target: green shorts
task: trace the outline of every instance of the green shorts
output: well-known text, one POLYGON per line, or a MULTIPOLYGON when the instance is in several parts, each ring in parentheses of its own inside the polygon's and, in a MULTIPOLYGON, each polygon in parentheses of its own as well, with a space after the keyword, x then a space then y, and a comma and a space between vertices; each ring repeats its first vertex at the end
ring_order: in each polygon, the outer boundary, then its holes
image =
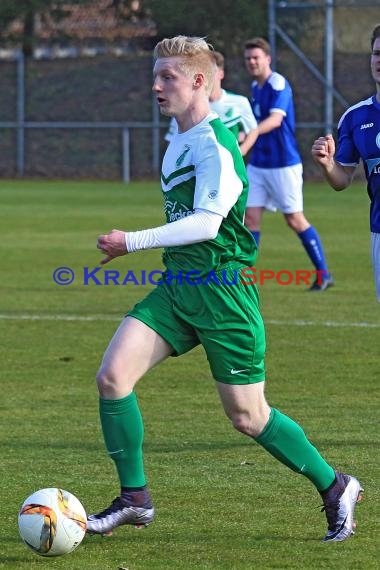
POLYGON ((265 380, 264 356, 265 352, 265 329, 259 309, 258 291, 254 285, 245 285, 240 282, 240 267, 230 267, 216 274, 218 281, 199 284, 189 283, 184 279, 180 280, 176 279, 159 285, 131 310, 128 315, 140 320, 154 330, 173 347, 173 356, 180 356, 200 344, 204 347, 214 379, 220 382, 230 384, 249 384, 265 380))

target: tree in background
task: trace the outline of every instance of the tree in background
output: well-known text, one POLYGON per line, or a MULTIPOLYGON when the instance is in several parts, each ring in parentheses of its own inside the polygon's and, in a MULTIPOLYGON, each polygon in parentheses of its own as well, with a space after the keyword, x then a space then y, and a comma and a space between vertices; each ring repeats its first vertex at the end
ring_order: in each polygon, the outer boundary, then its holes
MULTIPOLYGON (((242 46, 247 38, 257 35, 265 35, 267 28, 267 0, 203 0, 0 0, 0 45, 21 45, 25 56, 31 56, 35 47, 39 27, 64 20, 80 5, 87 5, 91 8, 97 7, 100 20, 111 10, 117 23, 135 25, 141 31, 145 26, 151 29, 150 38, 157 32, 156 40, 181 34, 203 36, 219 50, 230 56, 241 55, 242 46)), ((66 45, 77 41, 69 31, 66 35, 60 29, 60 35, 50 39, 64 41, 66 45)))
POLYGON ((36 39, 36 21, 37 15, 43 21, 47 16, 55 20, 59 20, 67 15, 67 6, 90 3, 91 0, 52 0, 1 0, 0 5, 0 39, 2 43, 21 44, 25 56, 31 56, 32 54, 36 39), (16 22, 15 30, 10 30, 10 25, 16 22))
POLYGON ((82 40, 100 44, 110 42, 121 42, 126 39, 137 38, 152 38, 155 34, 155 25, 151 19, 149 10, 145 8, 142 0, 0 0, 0 45, 13 46, 22 46, 23 51, 26 56, 31 56, 38 41, 51 42, 62 45, 74 45, 82 40))
POLYGON ((195 35, 205 37, 217 49, 228 55, 241 55, 243 45, 246 39, 259 35, 267 35, 267 0, 144 0, 143 4, 145 8, 150 11, 152 18, 156 25, 159 39, 180 34, 187 35, 195 35))

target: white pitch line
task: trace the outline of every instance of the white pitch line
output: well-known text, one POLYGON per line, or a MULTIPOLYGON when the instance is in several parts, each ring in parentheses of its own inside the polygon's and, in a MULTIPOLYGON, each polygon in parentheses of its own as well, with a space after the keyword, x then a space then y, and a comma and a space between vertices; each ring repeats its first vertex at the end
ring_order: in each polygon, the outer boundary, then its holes
POLYGON ((301 320, 287 321, 264 319, 264 323, 273 325, 288 326, 298 326, 302 327, 309 326, 335 327, 346 328, 380 328, 380 323, 356 322, 346 322, 326 321, 322 322, 314 321, 307 321, 301 320))
MULTIPOLYGON (((0 314, 0 320, 45 321, 90 321, 120 321, 123 317, 122 313, 120 316, 104 315, 54 315, 8 314, 0 314)), ((380 328, 380 323, 358 322, 317 321, 295 320, 280 320, 266 319, 264 324, 283 326, 292 326, 303 327, 310 326, 350 328, 380 328)))
POLYGON ((73 315, 29 315, 25 314, 17 315, 4 314, 0 314, 0 320, 29 320, 36 321, 40 320, 59 321, 119 321, 123 318, 123 314, 119 317, 107 315, 93 315, 89 316, 73 315))

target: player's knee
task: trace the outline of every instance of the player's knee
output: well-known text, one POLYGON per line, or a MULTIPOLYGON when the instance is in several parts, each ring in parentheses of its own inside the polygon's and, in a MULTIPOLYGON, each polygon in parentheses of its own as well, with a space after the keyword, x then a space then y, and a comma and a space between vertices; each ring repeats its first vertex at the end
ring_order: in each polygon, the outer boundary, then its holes
POLYGON ((298 226, 297 220, 292 217, 285 217, 286 224, 287 224, 289 228, 297 232, 298 226))
POLYGON ((234 428, 235 429, 240 432, 244 434, 249 435, 249 424, 244 416, 233 416, 235 417, 231 418, 231 422, 234 428))
POLYGON ((101 366, 97 373, 96 377, 96 381, 98 388, 99 394, 103 397, 107 398, 112 396, 117 391, 119 386, 120 386, 121 380, 119 376, 116 371, 110 367, 101 366))
POLYGON ((257 433, 256 420, 248 413, 237 413, 231 416, 231 421, 232 425, 235 429, 241 433, 250 437, 254 437, 257 433))
POLYGON ((114 399, 121 398, 132 391, 137 380, 128 368, 114 362, 105 363, 103 362, 96 375, 96 380, 100 396, 104 398, 114 399))
POLYGON ((306 219, 302 212, 301 212, 293 214, 287 215, 284 216, 288 227, 297 233, 299 233, 310 227, 310 224, 306 219))
POLYGON ((101 367, 98 371, 96 375, 96 381, 98 388, 99 392, 101 395, 105 392, 113 385, 112 376, 107 369, 101 367))
POLYGON ((254 438, 258 437, 263 430, 268 421, 270 410, 268 405, 264 400, 263 405, 259 404, 252 409, 248 409, 243 411, 240 410, 229 414, 230 419, 233 426, 236 430, 250 437, 254 438))

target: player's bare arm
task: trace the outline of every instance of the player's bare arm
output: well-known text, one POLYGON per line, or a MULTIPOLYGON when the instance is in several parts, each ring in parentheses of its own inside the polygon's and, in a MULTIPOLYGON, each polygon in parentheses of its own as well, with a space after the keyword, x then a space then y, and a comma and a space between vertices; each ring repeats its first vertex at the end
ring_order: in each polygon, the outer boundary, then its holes
POLYGON ((240 149, 242 156, 245 156, 249 151, 255 143, 259 135, 259 131, 258 128, 251 130, 240 144, 240 149))
POLYGON ((315 140, 312 146, 311 152, 315 162, 320 166, 327 181, 337 192, 345 189, 351 184, 355 168, 353 167, 343 166, 334 160, 335 151, 335 142, 333 137, 330 133, 315 140))
POLYGON ((271 131, 280 127, 282 123, 284 117, 282 113, 276 112, 272 112, 268 117, 260 122, 258 126, 258 134, 265 134, 271 132, 271 131))

